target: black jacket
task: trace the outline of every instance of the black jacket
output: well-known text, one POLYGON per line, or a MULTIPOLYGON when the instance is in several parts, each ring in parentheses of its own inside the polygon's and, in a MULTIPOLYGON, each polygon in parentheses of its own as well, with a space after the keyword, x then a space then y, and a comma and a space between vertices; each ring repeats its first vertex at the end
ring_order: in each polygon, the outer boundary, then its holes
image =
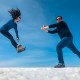
POLYGON ((57 28, 55 30, 51 31, 49 29, 48 33, 55 34, 53 33, 58 33, 59 37, 62 39, 64 37, 73 37, 67 25, 64 21, 62 21, 60 22, 55 24, 49 25, 49 28, 57 28))

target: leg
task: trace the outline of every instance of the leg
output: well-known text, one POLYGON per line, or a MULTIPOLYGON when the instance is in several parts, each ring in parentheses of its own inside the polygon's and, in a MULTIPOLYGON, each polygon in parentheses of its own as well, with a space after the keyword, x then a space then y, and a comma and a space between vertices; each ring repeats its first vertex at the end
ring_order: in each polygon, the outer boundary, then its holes
POLYGON ((80 59, 80 53, 73 43, 72 41, 67 47, 71 50, 72 50, 73 53, 79 56, 80 59))
POLYGON ((12 35, 7 31, 3 31, 2 29, 1 33, 11 41, 12 45, 16 48, 17 48, 17 44, 18 45, 15 40, 14 40, 12 35))
POLYGON ((60 63, 64 64, 63 53, 62 54, 62 49, 65 47, 71 42, 72 38, 68 37, 66 37, 62 39, 58 44, 56 49, 57 51, 59 63, 60 63))

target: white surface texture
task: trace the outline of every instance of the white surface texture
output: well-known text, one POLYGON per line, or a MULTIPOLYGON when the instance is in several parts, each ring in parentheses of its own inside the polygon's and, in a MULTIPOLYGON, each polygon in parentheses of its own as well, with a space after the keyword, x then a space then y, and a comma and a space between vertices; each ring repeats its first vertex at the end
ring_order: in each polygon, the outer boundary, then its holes
POLYGON ((0 68, 0 80, 80 80, 80 68, 64 68, 60 69, 58 68, 59 69, 51 68, 0 68))

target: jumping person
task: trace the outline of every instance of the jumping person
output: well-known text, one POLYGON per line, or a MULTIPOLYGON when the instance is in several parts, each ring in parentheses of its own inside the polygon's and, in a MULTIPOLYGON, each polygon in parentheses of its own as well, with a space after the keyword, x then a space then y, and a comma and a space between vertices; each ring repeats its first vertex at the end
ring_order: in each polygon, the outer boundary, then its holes
POLYGON ((23 48, 22 45, 18 45, 14 39, 13 38, 13 37, 9 32, 10 29, 14 29, 16 34, 17 40, 19 40, 18 32, 17 27, 17 21, 18 23, 21 19, 21 13, 19 9, 12 9, 9 11, 7 11, 11 14, 12 18, 11 20, 10 20, 0 28, 0 33, 10 40, 12 45, 17 49, 17 52, 21 52, 25 50, 24 46, 23 48))
POLYGON ((57 19, 57 23, 56 24, 52 24, 48 26, 44 26, 43 24, 43 27, 41 29, 47 32, 52 34, 57 33, 58 33, 58 34, 61 39, 61 40, 58 44, 56 48, 57 54, 58 54, 58 58, 59 62, 58 65, 54 66, 56 68, 61 68, 65 67, 65 63, 64 62, 62 49, 65 47, 68 47, 71 51, 72 49, 72 52, 78 56, 80 59, 80 53, 76 48, 73 43, 73 37, 66 23, 62 20, 62 16, 57 16, 56 21, 57 19), (48 30, 48 28, 57 28, 53 30, 48 30))

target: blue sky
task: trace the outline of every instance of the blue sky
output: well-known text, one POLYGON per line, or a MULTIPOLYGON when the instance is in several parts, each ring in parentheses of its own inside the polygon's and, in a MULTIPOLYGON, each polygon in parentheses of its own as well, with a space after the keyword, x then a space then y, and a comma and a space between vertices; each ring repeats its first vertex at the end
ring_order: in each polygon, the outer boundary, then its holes
MULTIPOLYGON (((7 22, 7 21, 11 19, 11 17, 9 13, 7 12, 12 8, 18 8, 21 10, 22 16, 21 15, 22 19, 18 24, 18 27, 20 39, 20 42, 17 43, 24 45, 22 46, 26 46, 26 51, 21 53, 22 54, 17 54, 16 50, 14 48, 9 41, 9 40, 2 35, 0 33, 0 67, 52 67, 58 63, 57 57, 56 48, 57 45, 60 40, 59 36, 56 34, 52 35, 45 32, 39 29, 41 28, 43 24, 48 25, 54 23, 56 23, 56 19, 55 19, 57 15, 62 15, 64 20, 68 24, 69 28, 72 33, 74 37, 74 41, 73 41, 76 47, 80 50, 80 43, 79 45, 80 39, 80 29, 79 25, 80 17, 79 19, 80 13, 80 4, 79 6, 80 1, 78 0, 43 0, 7 0, 9 1, 4 0, 0 0, 0 26, 1 26, 7 22)), ((66 48, 63 49, 64 58, 66 66, 71 67, 80 67, 80 59, 68 49, 66 48)), ((14 37, 15 40, 16 38, 14 30, 10 30, 10 32, 14 37)))

